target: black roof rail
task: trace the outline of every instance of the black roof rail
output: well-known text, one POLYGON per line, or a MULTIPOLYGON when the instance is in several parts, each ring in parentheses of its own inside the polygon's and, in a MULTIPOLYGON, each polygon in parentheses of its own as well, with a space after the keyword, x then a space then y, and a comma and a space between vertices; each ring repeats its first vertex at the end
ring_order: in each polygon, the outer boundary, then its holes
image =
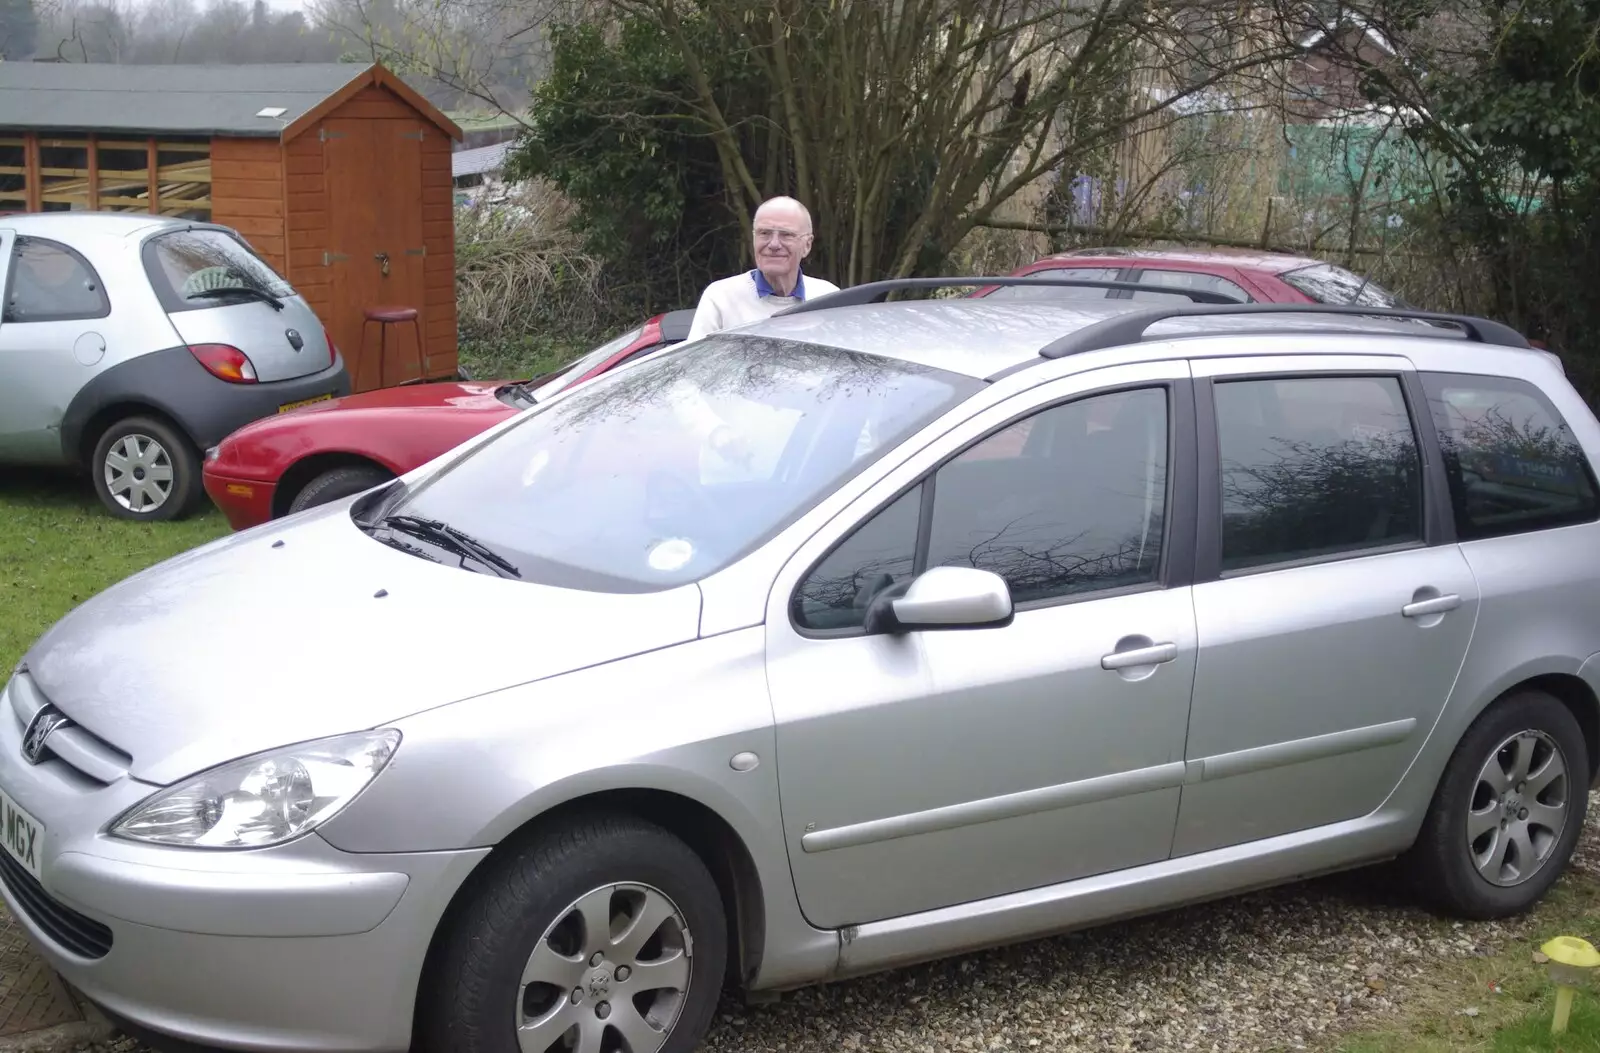
POLYGON ((1268 303, 1239 303, 1235 301, 1226 305, 1204 304, 1176 305, 1135 310, 1085 326, 1044 346, 1039 353, 1042 358, 1054 359, 1096 350, 1140 342, 1151 325, 1168 319, 1220 315, 1327 315, 1446 322, 1460 325, 1468 339, 1480 343, 1517 348, 1531 348, 1525 336, 1504 324, 1480 317, 1401 308, 1384 308, 1355 305, 1268 303))
POLYGON ((1220 293, 1144 283, 1030 276, 996 277, 939 277, 890 279, 849 286, 777 312, 778 316, 879 302, 890 293, 898 290, 947 288, 966 286, 1058 286, 1153 292, 1188 296, 1195 303, 1219 305, 1240 305, 1237 299, 1220 293))

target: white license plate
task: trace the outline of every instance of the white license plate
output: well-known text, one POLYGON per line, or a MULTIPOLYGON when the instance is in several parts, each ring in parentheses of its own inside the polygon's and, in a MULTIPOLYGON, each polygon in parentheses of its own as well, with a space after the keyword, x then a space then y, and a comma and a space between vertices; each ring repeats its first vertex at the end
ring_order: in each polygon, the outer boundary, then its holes
POLYGON ((42 881, 41 857, 45 831, 44 825, 20 807, 0 790, 0 846, 35 878, 42 881))

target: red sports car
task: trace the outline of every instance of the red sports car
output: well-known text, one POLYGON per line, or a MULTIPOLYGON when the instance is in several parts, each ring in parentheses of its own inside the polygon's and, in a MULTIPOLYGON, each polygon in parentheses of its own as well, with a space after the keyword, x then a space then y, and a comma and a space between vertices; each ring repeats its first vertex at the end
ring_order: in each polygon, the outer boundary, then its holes
POLYGON ((359 492, 414 469, 566 387, 589 379, 648 352, 686 339, 694 311, 682 310, 654 316, 640 326, 601 345, 554 374, 523 381, 472 381, 405 385, 322 401, 254 422, 234 432, 206 452, 203 476, 205 490, 236 531, 359 492))
MULTIPOLYGON (((1044 257, 1013 272, 1013 276, 1034 275, 1156 285, 1213 292, 1237 298, 1240 302, 1354 304, 1376 307, 1406 307, 1397 296, 1360 275, 1316 259, 1285 254, 1229 249, 1134 249, 1102 248, 1080 250, 1044 257)), ((1010 298, 1108 298, 1141 301, 1181 300, 1179 296, 1155 292, 1052 286, 1029 288, 1014 286, 987 286, 971 295, 1010 298)))

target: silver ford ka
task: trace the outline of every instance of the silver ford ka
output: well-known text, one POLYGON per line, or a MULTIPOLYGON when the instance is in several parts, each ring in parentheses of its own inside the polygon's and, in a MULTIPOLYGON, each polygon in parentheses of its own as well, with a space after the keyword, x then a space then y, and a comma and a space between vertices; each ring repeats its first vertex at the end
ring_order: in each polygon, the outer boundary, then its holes
POLYGON ((533 408, 390 484, 222 539, 125 580, 75 609, 35 643, 9 681, 0 710, 0 890, 36 947, 70 982, 134 1034, 234 1050, 648 1053, 694 1049, 725 986, 766 993, 1020 940, 1395 857, 1431 906, 1467 919, 1514 915, 1540 900, 1569 862, 1600 757, 1600 426, 1550 356, 1484 320, 1320 307, 1052 300, 874 300, 866 285, 662 353, 533 408))
POLYGON ((234 430, 258 418, 350 393, 350 379, 342 356, 309 304, 229 227, 155 215, 105 212, 51 212, 0 218, 0 464, 83 469, 106 510, 119 518, 148 521, 183 517, 204 502, 201 453, 234 430))

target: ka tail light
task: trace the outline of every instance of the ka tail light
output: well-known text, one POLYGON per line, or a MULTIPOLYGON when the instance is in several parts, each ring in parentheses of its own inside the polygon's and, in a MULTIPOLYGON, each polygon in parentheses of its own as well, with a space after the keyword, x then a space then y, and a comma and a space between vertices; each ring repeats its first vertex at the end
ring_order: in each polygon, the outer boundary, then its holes
POLYGON ((328 363, 331 367, 337 359, 337 351, 336 346, 330 331, 325 329, 325 335, 328 352, 328 363))
POLYGON ((259 380, 255 368, 246 355, 236 347, 224 344, 189 344, 189 351, 212 375, 230 383, 255 383, 259 380))

